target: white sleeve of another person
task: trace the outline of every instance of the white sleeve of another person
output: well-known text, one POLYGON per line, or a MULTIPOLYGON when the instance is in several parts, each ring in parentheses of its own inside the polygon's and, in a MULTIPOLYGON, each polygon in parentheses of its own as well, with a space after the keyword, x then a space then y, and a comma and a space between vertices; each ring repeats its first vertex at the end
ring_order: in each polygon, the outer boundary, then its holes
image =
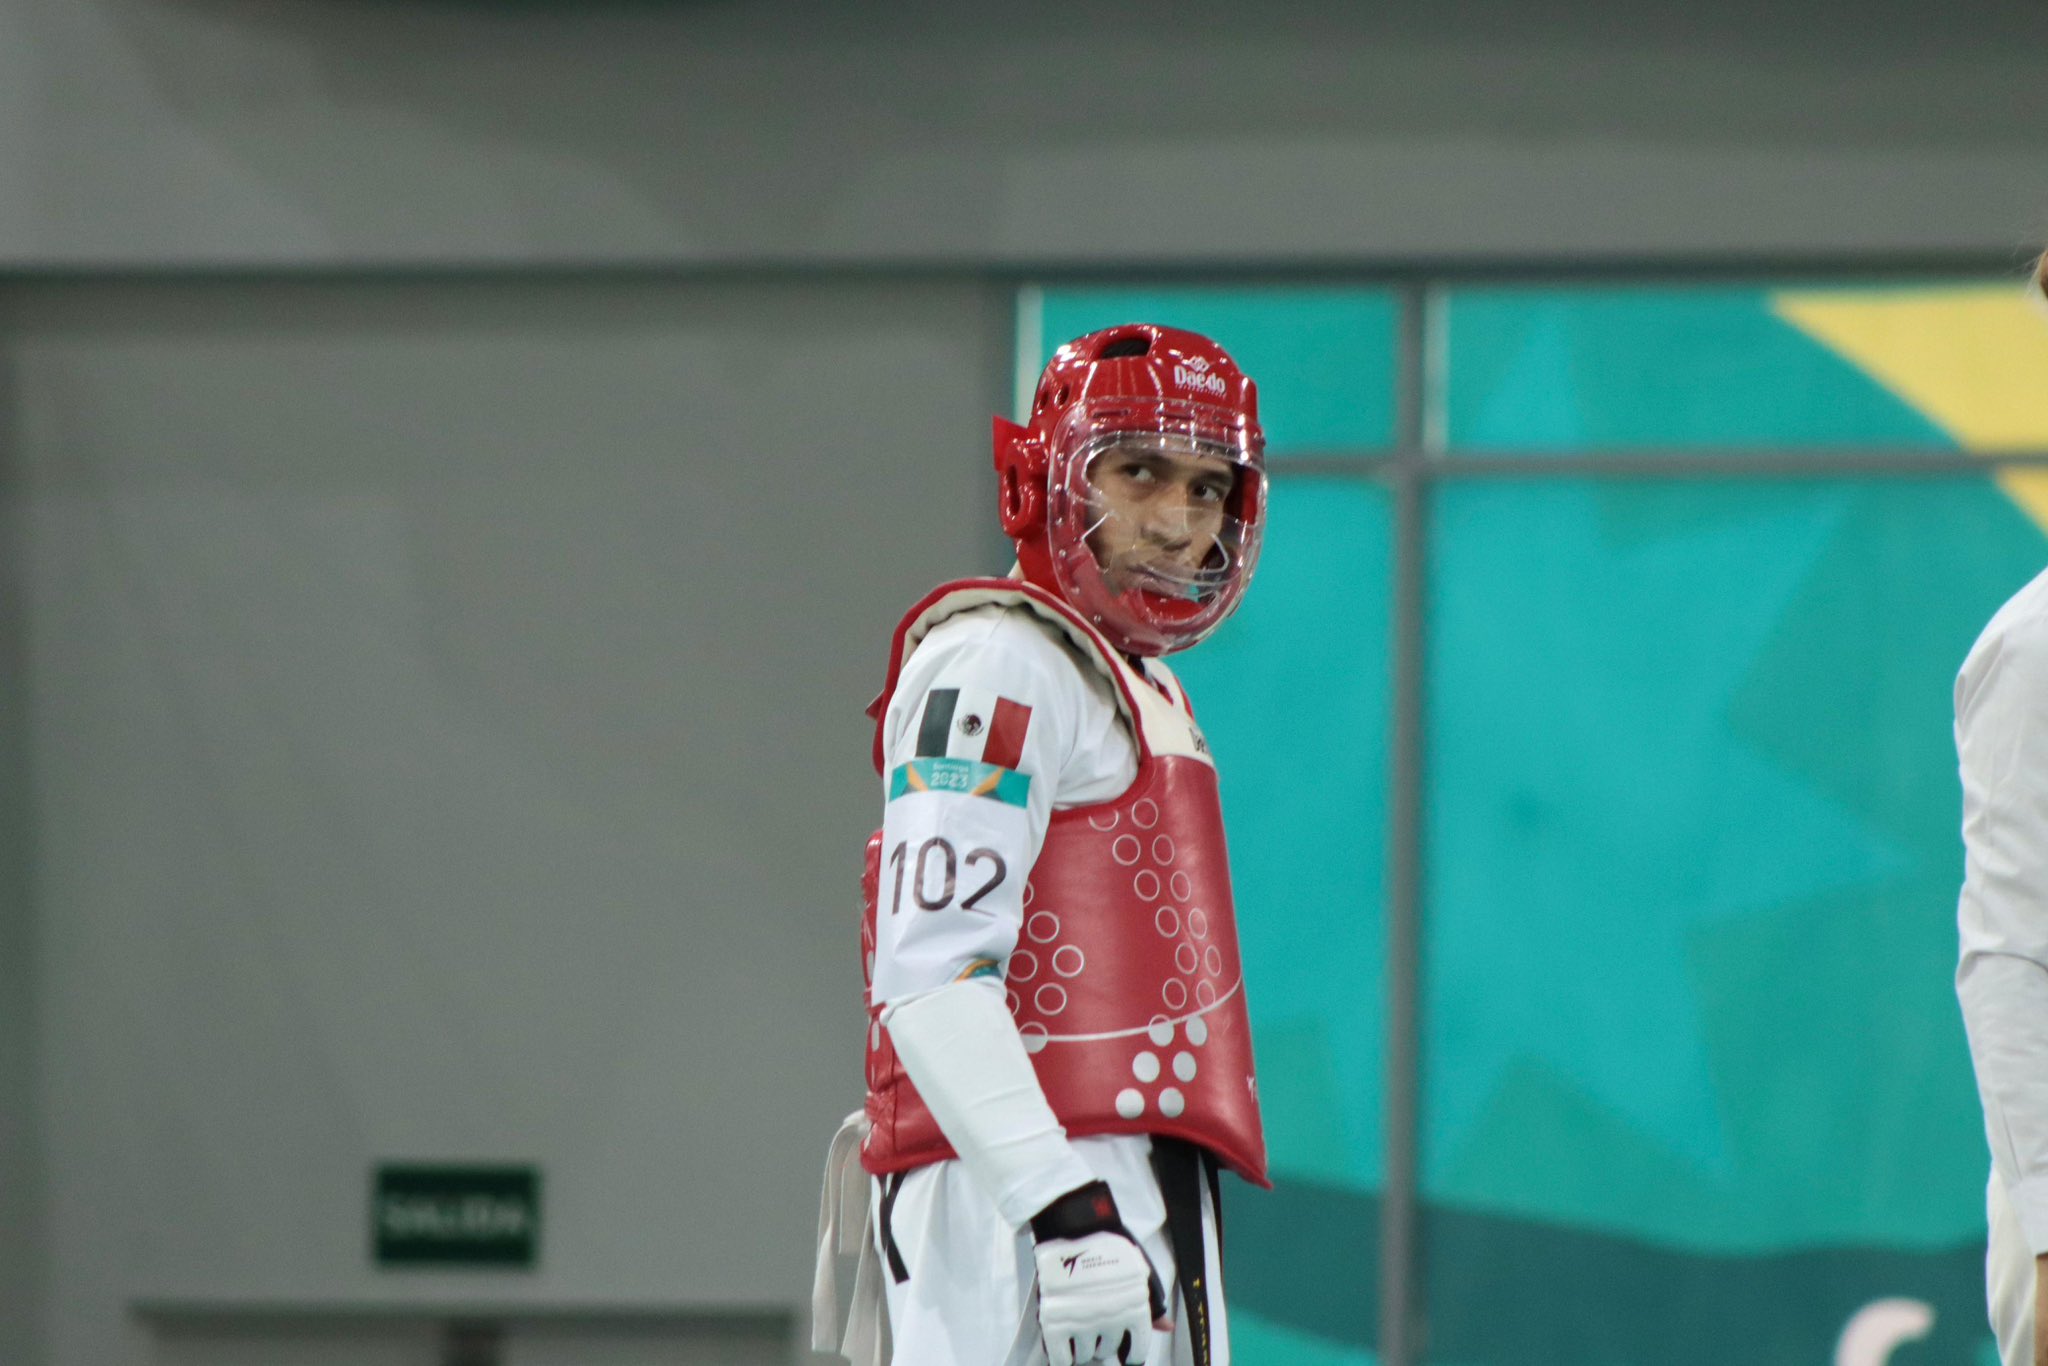
POLYGON ((1964 801, 1965 879, 1958 910, 1961 947, 1957 983, 1994 1161, 2032 1254, 2048 1253, 2048 576, 2043 576, 1996 617, 1967 660, 1957 686, 1956 732, 1964 801))

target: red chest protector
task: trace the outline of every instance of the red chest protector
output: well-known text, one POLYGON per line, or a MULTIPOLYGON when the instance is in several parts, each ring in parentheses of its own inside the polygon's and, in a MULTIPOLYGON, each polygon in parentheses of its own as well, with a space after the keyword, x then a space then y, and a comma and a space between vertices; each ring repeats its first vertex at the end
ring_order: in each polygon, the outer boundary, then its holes
MULTIPOLYGON (((1025 890, 1023 932, 1004 969, 1008 1002, 1051 1108, 1071 1136, 1159 1133, 1199 1143, 1247 1180, 1269 1186, 1215 768, 1181 698, 1168 700, 1059 599, 1019 580, 981 579, 945 584, 915 607, 897 628, 887 686, 873 713, 879 719, 907 655, 933 625, 958 612, 989 604, 1025 606, 1056 627, 1112 682, 1139 756, 1136 779, 1123 794, 1107 802, 1055 811, 1025 890)), ((869 994, 866 1112, 872 1125, 862 1162, 871 1175, 902 1171, 956 1155, 902 1068, 869 994)), ((868 843, 864 873, 863 963, 871 979, 881 840, 879 832, 868 843)), ((874 756, 883 763, 879 723, 874 756)))

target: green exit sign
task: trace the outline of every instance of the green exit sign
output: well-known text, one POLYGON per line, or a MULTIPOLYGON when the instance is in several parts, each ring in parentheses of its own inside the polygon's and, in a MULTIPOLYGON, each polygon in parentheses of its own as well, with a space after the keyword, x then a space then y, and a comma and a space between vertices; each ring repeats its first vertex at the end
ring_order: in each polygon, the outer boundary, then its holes
POLYGON ((375 1171, 372 1204, 374 1256, 378 1266, 475 1266, 530 1269, 536 1262, 540 1227, 540 1180, 537 1167, 517 1165, 380 1164, 375 1171))

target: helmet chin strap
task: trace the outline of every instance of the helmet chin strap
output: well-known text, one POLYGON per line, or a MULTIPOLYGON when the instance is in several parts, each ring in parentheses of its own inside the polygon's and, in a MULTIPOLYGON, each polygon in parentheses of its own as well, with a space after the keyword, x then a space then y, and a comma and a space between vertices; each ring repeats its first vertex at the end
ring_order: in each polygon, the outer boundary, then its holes
POLYGON ((1130 591, 1153 594, 1160 597, 1189 602, 1201 602, 1207 595, 1199 581, 1141 571, 1130 591))

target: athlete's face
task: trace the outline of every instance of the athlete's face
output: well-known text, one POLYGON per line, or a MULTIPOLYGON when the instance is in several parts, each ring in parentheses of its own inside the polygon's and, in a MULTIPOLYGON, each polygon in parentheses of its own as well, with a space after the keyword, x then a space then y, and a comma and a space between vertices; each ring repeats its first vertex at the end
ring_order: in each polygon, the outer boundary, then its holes
POLYGON ((1201 451, 1183 438, 1148 435, 1123 438, 1099 452, 1088 467, 1093 528, 1087 540, 1112 590, 1121 592, 1148 579, 1186 583, 1209 557, 1223 529, 1228 500, 1237 476, 1235 466, 1227 459, 1201 451))

